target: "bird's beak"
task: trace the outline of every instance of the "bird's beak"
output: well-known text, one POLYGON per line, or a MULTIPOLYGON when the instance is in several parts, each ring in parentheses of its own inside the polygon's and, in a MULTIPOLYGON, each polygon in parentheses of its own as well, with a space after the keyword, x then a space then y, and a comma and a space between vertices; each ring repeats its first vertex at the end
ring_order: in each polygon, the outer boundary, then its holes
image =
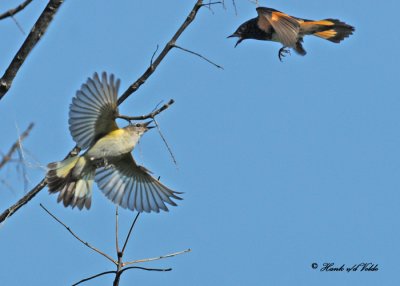
POLYGON ((235 33, 231 35, 226 38, 240 37, 239 38, 234 47, 236 48, 237 45, 242 41, 243 41, 243 38, 239 35, 235 33))
POLYGON ((238 44, 242 42, 243 40, 243 38, 238 38, 240 39, 236 42, 235 47, 236 48, 238 44))

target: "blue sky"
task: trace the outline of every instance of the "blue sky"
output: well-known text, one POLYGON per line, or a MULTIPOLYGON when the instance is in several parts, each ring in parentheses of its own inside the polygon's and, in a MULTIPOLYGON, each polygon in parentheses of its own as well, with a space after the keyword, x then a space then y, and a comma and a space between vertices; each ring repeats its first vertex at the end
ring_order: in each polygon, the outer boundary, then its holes
MULTIPOLYGON (((260 1, 261 5, 275 8, 295 16, 313 19, 338 18, 356 27, 355 34, 338 45, 317 38, 307 37, 303 45, 308 53, 304 58, 293 53, 281 63, 276 57, 280 44, 248 40, 234 48, 235 40, 226 39, 240 24, 256 15, 255 6, 249 1, 237 1, 238 16, 228 0, 225 10, 218 6, 200 11, 196 20, 184 33, 177 44, 185 48, 198 52, 224 67, 221 71, 195 56, 173 49, 150 79, 119 108, 123 114, 138 115, 148 113, 162 100, 175 99, 176 104, 156 118, 178 162, 176 167, 156 130, 146 133, 134 154, 136 160, 160 176, 166 185, 183 193, 184 200, 168 213, 141 215, 125 254, 128 260, 152 257, 190 248, 193 252, 176 257, 140 265, 153 268, 173 267, 172 273, 158 273, 133 270, 124 274, 120 285, 308 285, 398 285, 399 230, 397 222, 400 214, 399 203, 400 143, 399 54, 400 38, 396 32, 399 1, 334 1, 306 0, 302 1, 260 1), (378 264, 378 272, 328 273, 310 268, 315 261, 320 266, 326 262, 349 266, 364 262, 378 264)), ((120 1, 89 0, 65 2, 45 35, 20 70, 11 89, 0 103, 0 150, 5 153, 30 122, 37 124, 24 143, 30 190, 44 177, 46 164, 63 158, 74 145, 68 130, 68 107, 75 92, 93 72, 110 71, 121 79, 121 93, 145 71, 157 46, 163 47, 187 16, 195 1, 120 1)), ((40 202, 67 224, 83 239, 114 256, 114 206, 95 187, 91 211, 66 210, 46 189, 0 227, 0 282, 5 285, 68 285, 100 272, 114 269, 111 263, 82 245, 40 208, 40 202)), ((0 20, 0 70, 2 74, 25 38, 11 19, 0 20)), ((24 185, 14 163, 0 170, 0 180, 13 186, 13 190, 0 184, 0 206, 3 211, 24 194, 24 185)), ((27 33, 47 1, 35 1, 15 17, 27 33)), ((120 231, 125 234, 134 215, 126 210, 120 210, 120 231)), ((82 285, 110 285, 113 277, 105 276, 82 285)), ((0 12, 15 7, 18 1, 1 1, 0 12)))

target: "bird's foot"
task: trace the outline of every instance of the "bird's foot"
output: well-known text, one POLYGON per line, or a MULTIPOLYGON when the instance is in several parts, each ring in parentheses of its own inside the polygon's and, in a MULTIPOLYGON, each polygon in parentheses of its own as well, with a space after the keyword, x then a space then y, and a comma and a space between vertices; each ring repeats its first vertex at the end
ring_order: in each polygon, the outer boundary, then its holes
POLYGON ((285 57, 287 56, 285 55, 289 55, 291 54, 289 48, 285 47, 283 47, 279 50, 278 55, 278 57, 281 62, 282 62, 282 58, 285 57))

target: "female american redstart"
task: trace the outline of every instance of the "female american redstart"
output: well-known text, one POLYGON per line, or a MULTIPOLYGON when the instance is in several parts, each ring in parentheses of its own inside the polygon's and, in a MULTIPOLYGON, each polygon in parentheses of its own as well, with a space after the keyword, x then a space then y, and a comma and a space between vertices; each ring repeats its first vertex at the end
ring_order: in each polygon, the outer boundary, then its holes
POLYGON ((180 200, 179 193, 173 191, 151 176, 149 171, 145 168, 136 164, 132 156, 131 152, 143 134, 150 129, 149 122, 132 124, 120 129, 115 120, 118 116, 117 95, 120 81, 115 79, 113 74, 108 77, 104 71, 100 80, 97 73, 84 84, 73 99, 69 113, 69 128, 72 136, 78 147, 85 151, 82 155, 68 158, 62 161, 48 164, 46 179, 50 193, 59 193, 58 202, 63 201, 64 206, 68 206, 89 209, 91 205, 92 189, 93 181, 96 181, 99 188, 108 198, 119 206, 140 212, 147 212, 163 210, 169 211, 165 203, 175 206, 177 205, 171 198, 180 200))

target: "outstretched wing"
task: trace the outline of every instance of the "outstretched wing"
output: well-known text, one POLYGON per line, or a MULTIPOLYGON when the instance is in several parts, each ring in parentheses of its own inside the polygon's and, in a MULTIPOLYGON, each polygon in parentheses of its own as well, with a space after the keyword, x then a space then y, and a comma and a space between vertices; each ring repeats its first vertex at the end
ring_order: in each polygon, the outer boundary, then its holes
POLYGON ((119 206, 140 212, 149 212, 153 211, 157 212, 161 209, 168 212, 168 209, 165 203, 175 206, 177 205, 171 198, 181 200, 176 194, 181 194, 171 190, 150 175, 148 170, 143 167, 137 165, 130 152, 117 160, 113 161, 109 161, 107 166, 98 169, 96 172, 95 180, 101 190, 108 198, 119 206))
POLYGON ((263 7, 259 7, 256 9, 259 17, 258 18, 258 25, 260 29, 264 29, 264 27, 269 27, 271 24, 278 36, 277 40, 287 47, 292 47, 297 43, 300 29, 300 24, 296 18, 281 12, 274 9, 263 7))
POLYGON ((74 97, 70 106, 69 117, 69 129, 74 140, 81 149, 85 149, 91 146, 97 139, 114 130, 119 129, 115 121, 115 117, 118 113, 117 100, 117 96, 120 80, 115 80, 113 73, 108 78, 106 73, 103 71, 101 80, 96 72, 92 78, 88 78, 87 82, 83 84, 74 97))

